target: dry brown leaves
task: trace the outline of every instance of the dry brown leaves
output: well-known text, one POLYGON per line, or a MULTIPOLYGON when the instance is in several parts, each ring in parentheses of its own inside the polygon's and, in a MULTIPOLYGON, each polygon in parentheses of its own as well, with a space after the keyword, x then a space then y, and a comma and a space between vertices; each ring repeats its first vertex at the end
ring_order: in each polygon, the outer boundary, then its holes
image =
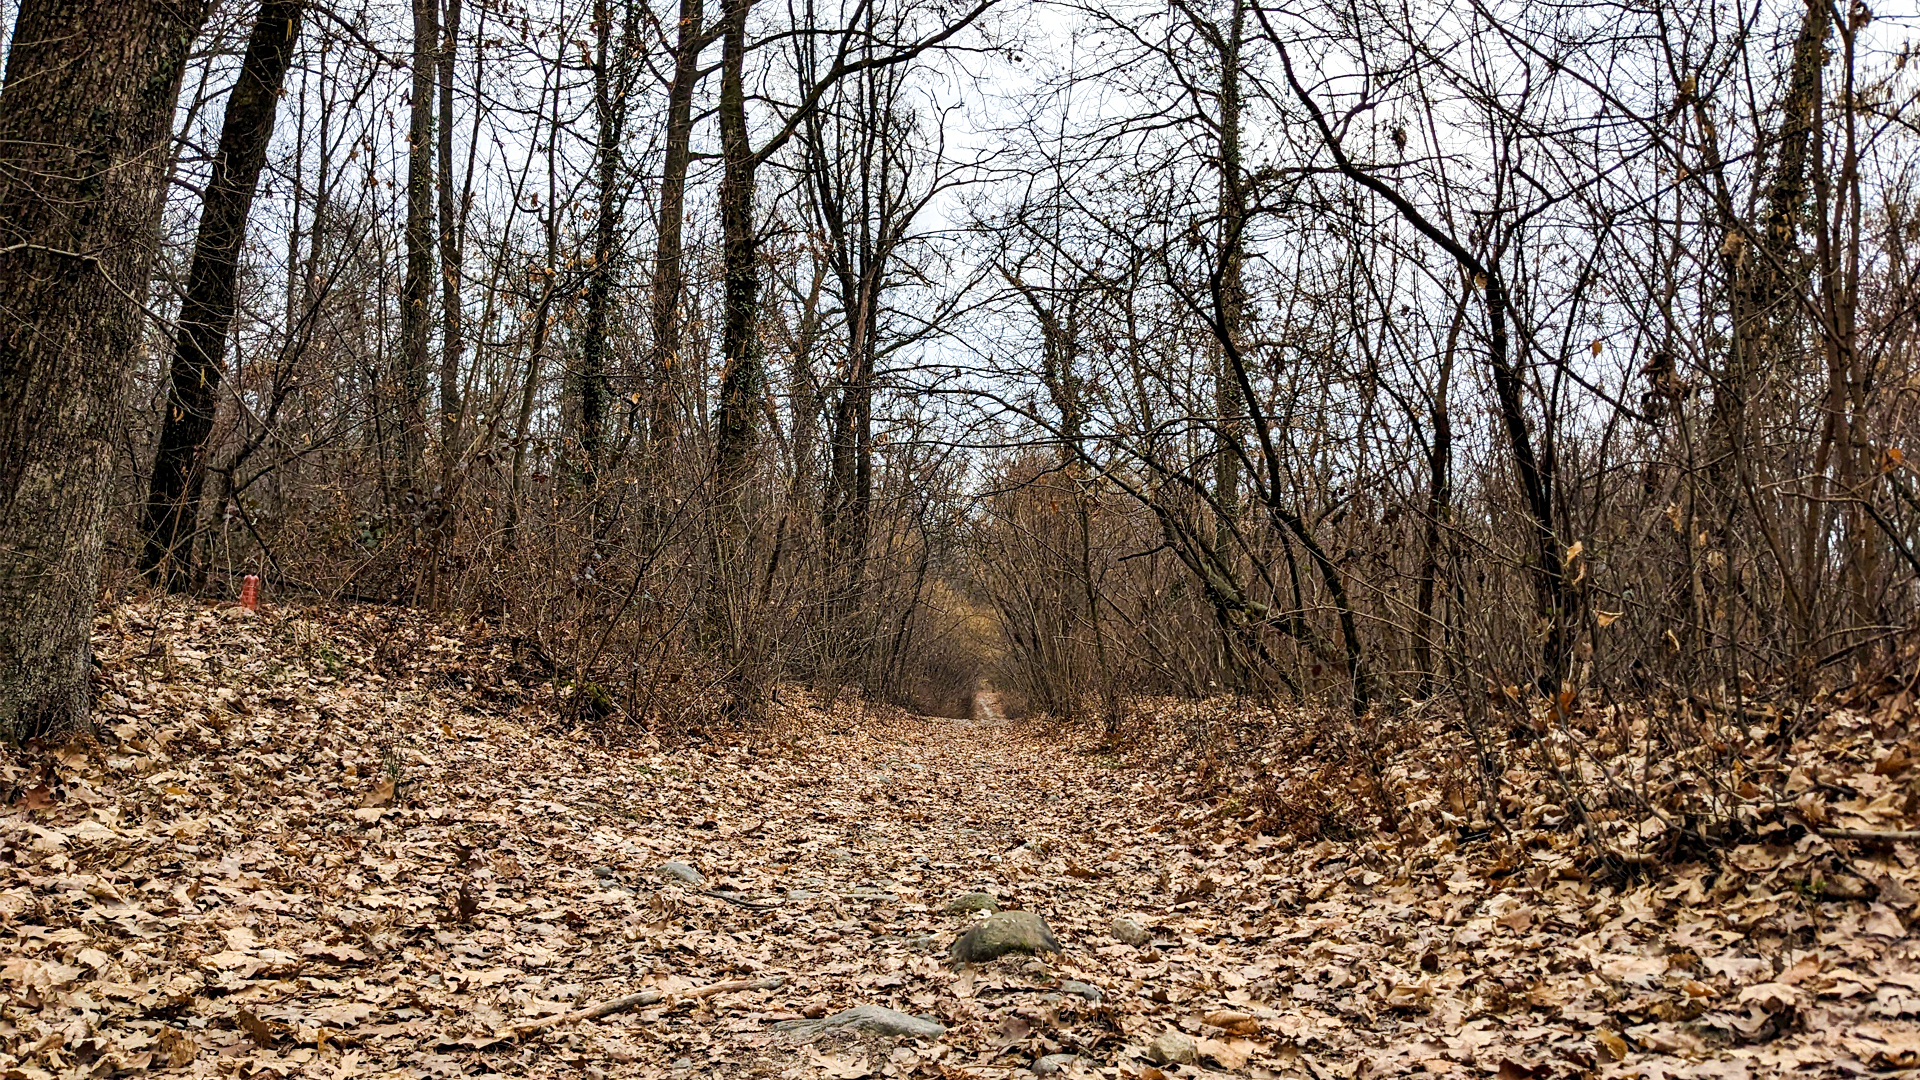
MULTIPOLYGON (((554 726, 559 704, 483 631, 359 608, 245 617, 208 609, 140 604, 102 620, 100 738, 3 765, 0 851, 0 1075, 15 1080, 164 1071, 223 1076, 1017 1076, 1049 1054, 1072 1076, 1465 1076, 1746 1077, 1874 1072, 1920 1065, 1920 974, 1906 927, 1920 883, 1913 845, 1833 843, 1770 818, 1718 867, 1699 862, 1631 885, 1596 885, 1575 835, 1545 817, 1463 844, 1440 780, 1391 777, 1410 805, 1397 834, 1302 845, 1257 831, 1258 809, 1196 796, 1192 773, 1124 764, 1081 740, 1016 725, 927 720, 886 710, 786 704, 775 730, 730 745, 609 747, 554 726), (941 953, 970 917, 945 913, 949 899, 976 889, 1047 918, 1066 955, 959 968, 941 953), (934 1042, 843 1038, 796 1045, 770 1025, 867 1003, 941 1019, 949 1032, 934 1042), (660 1003, 515 1039, 514 1026, 649 989, 660 1003), (778 988, 675 997, 677 990, 778 976, 778 988), (1138 947, 1114 940, 1111 920, 1128 913, 1151 932, 1138 947), (661 877, 669 859, 700 869, 701 885, 661 877)), ((1912 773, 1891 767, 1870 717, 1836 714, 1832 743, 1860 760, 1807 786, 1809 825, 1902 826, 1912 773)))

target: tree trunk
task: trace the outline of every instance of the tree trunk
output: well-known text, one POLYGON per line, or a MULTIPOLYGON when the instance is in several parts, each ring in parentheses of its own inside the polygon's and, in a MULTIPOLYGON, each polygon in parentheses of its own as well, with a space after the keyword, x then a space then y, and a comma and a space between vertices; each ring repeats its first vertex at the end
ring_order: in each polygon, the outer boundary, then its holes
POLYGON ((266 0, 261 5, 237 81, 228 99, 218 151, 204 195, 196 242, 171 363, 168 405, 153 462, 140 567, 175 592, 186 590, 191 578, 189 565, 204 478, 206 445, 215 421, 225 350, 234 312, 237 266, 250 208, 271 138, 279 95, 292 59, 304 3, 300 0, 266 0))
POLYGON ((758 272, 753 203, 757 157, 750 146, 746 117, 743 68, 746 49, 746 19, 752 0, 727 0, 723 7, 724 28, 718 117, 724 166, 719 195, 723 241, 724 299, 722 338, 724 364, 717 426, 715 468, 718 491, 723 499, 737 500, 752 463, 765 385, 764 361, 757 332, 758 272))
MULTIPOLYGON (((1219 277, 1215 299, 1221 334, 1232 341, 1234 349, 1242 347, 1245 300, 1243 277, 1245 230, 1249 215, 1242 177, 1240 63, 1245 17, 1243 0, 1230 0, 1231 14, 1220 40, 1221 85, 1219 91, 1220 152, 1219 159, 1219 277)), ((1224 553, 1231 551, 1233 528, 1239 509, 1241 436, 1246 405, 1223 348, 1218 355, 1214 378, 1217 425, 1214 468, 1214 498, 1221 516, 1216 528, 1216 547, 1224 553)))
POLYGON ((453 164, 454 85, 462 0, 446 0, 445 21, 437 57, 439 126, 437 131, 439 248, 442 285, 442 316, 443 338, 441 354, 439 400, 441 415, 442 451, 446 466, 448 496, 452 489, 452 469, 459 456, 458 435, 462 420, 461 363, 465 345, 460 294, 463 257, 453 164))
POLYGON ((413 0, 413 49, 405 237, 406 261, 401 310, 401 337, 399 362, 400 486, 403 507, 410 513, 418 509, 425 444, 430 325, 434 270, 434 104, 437 54, 439 49, 438 0, 413 0))
MULTIPOLYGON (((1569 673, 1574 611, 1565 576, 1565 566, 1554 507, 1554 462, 1550 447, 1536 455, 1524 412, 1522 381, 1510 358, 1507 299, 1503 277, 1495 270, 1484 277, 1489 330, 1489 363, 1512 458, 1533 528, 1536 614, 1544 629, 1537 686, 1544 694, 1555 695, 1569 673)), ((1489 266, 1497 268, 1497 253, 1489 266)))
POLYGON ((155 247, 173 112, 189 51, 210 6, 205 0, 22 0, 9 50, 5 83, 0 93, 0 311, 0 458, 0 575, 0 737, 17 738, 84 725, 89 709, 90 635, 106 527, 105 511, 125 387, 140 336, 141 305, 155 247))
POLYGON ((1415 666, 1418 677, 1414 698, 1423 700, 1432 694, 1436 671, 1434 643, 1438 621, 1436 615, 1441 558, 1447 528, 1451 525, 1452 480, 1452 424, 1450 412, 1450 387, 1455 351, 1465 311, 1464 296, 1451 322, 1434 390, 1429 451, 1429 489, 1426 504, 1421 567, 1418 586, 1414 635, 1415 666))
POLYGON ((871 418, 873 368, 874 301, 864 274, 857 285, 843 282, 843 302, 849 323, 848 375, 833 412, 827 497, 823 509, 823 527, 832 560, 841 567, 846 577, 844 601, 852 605, 859 591, 870 528, 869 521, 872 489, 871 418))
MULTIPOLYGON (((1722 265, 1729 279, 1730 328, 1726 366, 1714 387, 1710 427, 1725 443, 1710 459, 1711 483, 1731 486, 1732 459, 1747 448, 1747 407, 1768 360, 1795 347, 1801 313, 1793 304, 1794 293, 1806 287, 1808 269, 1799 236, 1809 212, 1809 158, 1815 135, 1815 111, 1822 94, 1826 43, 1831 28, 1827 3, 1809 2, 1795 44, 1778 128, 1771 147, 1764 142, 1756 149, 1757 173, 1768 176, 1757 252, 1743 253, 1735 248, 1722 252, 1722 265), (1774 157, 1769 171, 1767 155, 1771 148, 1774 157)), ((1723 229, 1737 235, 1739 211, 1730 198, 1720 199, 1723 229)), ((1703 142, 1711 128, 1707 102, 1692 103, 1703 142)), ((1709 164, 1719 161, 1719 147, 1702 145, 1709 164)))
POLYGON ((609 310, 617 267, 619 232, 625 205, 622 146, 627 108, 628 57, 639 29, 631 23, 637 7, 627 3, 628 22, 616 46, 610 0, 596 0, 594 11, 596 41, 594 92, 596 123, 596 181, 598 201, 592 264, 588 273, 578 392, 581 475, 590 490, 597 482, 603 463, 607 413, 613 393, 608 365, 609 310))
POLYGON ((705 44, 702 0, 681 0, 673 79, 669 90, 657 244, 651 291, 651 345, 647 375, 652 398, 648 437, 655 449, 671 447, 677 427, 677 398, 675 387, 680 347, 679 305, 684 285, 682 260, 685 190, 691 157, 692 101, 699 77, 699 55, 705 44))

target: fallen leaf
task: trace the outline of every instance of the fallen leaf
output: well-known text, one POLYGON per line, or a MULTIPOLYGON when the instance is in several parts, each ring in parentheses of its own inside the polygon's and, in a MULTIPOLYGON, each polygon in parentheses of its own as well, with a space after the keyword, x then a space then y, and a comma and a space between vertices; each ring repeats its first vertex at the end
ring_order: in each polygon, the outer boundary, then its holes
POLYGON ((396 799, 397 786, 393 779, 386 777, 365 794, 360 803, 360 809, 377 809, 391 807, 396 799))
POLYGON ((189 1032, 173 1027, 164 1027, 159 1030, 156 1040, 160 1053, 171 1068, 184 1068, 196 1058, 200 1051, 200 1046, 196 1038, 189 1032))
POLYGON ((1599 1054, 1607 1060, 1616 1062, 1625 1059, 1629 1049, 1628 1044, 1619 1034, 1601 1027, 1594 1032, 1594 1045, 1599 1054))
POLYGON ((1204 1015, 1203 1023, 1239 1035, 1253 1035, 1258 1029, 1258 1020, 1248 1013, 1228 1010, 1217 1010, 1204 1015))

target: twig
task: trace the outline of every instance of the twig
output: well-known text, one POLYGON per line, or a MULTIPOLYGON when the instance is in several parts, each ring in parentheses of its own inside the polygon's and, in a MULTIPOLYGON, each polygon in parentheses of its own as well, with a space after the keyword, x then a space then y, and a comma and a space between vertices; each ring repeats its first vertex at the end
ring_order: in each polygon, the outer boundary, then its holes
POLYGON ((1751 723, 1773 722, 1777 720, 1779 716, 1765 714, 1749 706, 1718 702, 1703 694, 1697 693, 1690 693, 1685 696, 1689 702, 1706 711, 1719 712, 1734 719, 1751 723))
POLYGON ((156 312, 139 297, 124 287, 110 275, 97 255, 52 246, 28 241, 22 241, 0 248, 0 256, 19 251, 35 251, 80 261, 91 265, 108 285, 171 336, 177 331, 175 324, 156 312))
POLYGON ((770 903, 747 900, 735 894, 717 890, 696 890, 702 895, 713 897, 738 906, 752 910, 760 911, 773 910, 781 906, 776 903, 770 903))
POLYGON ((523 1038, 536 1032, 585 1020, 594 1020, 635 1008, 661 1003, 670 996, 684 1000, 698 999, 726 992, 776 988, 782 984, 784 978, 777 977, 729 980, 693 988, 670 995, 656 989, 644 990, 582 1009, 515 1025, 507 1033, 513 1038, 523 1038))
POLYGON ((1907 842, 1920 841, 1920 830, 1872 830, 1845 828, 1823 828, 1815 830, 1820 836, 1829 839, 1877 842, 1907 842))

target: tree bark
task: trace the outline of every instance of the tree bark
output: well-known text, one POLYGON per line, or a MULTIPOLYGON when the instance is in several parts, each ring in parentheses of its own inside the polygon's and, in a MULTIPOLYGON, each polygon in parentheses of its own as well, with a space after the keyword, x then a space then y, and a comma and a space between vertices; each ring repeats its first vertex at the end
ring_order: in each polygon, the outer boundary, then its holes
POLYGON ((205 472, 205 452, 215 420, 227 341, 234 313, 238 260, 255 191, 271 139, 280 92, 293 57, 304 5, 300 0, 265 0, 260 8, 237 81, 229 95, 218 150, 204 195, 196 242, 171 362, 168 401, 152 466, 140 568, 175 593, 189 588, 190 564, 205 472))
MULTIPOLYGON (((1817 0, 1808 3, 1795 46, 1778 128, 1771 146, 1763 142, 1756 150, 1756 173, 1769 177, 1764 196, 1763 220, 1756 236, 1758 251, 1727 250, 1721 260, 1730 282, 1728 354, 1723 375, 1715 382, 1710 424, 1725 446, 1711 458, 1712 482, 1731 485, 1732 459, 1747 448, 1746 411, 1768 357, 1791 350, 1800 314, 1791 301, 1795 292, 1806 287, 1808 269, 1799 236, 1809 214, 1809 158, 1815 135, 1815 111, 1822 94, 1826 41, 1831 31, 1828 4, 1817 0), (1769 169, 1768 150, 1775 155, 1769 169)), ((1691 101, 1708 164, 1717 164, 1721 155, 1717 145, 1705 145, 1711 127, 1707 102, 1691 101)), ((1725 195, 1718 202, 1724 229, 1737 235, 1739 211, 1725 195)))
POLYGON ((447 465, 447 489, 451 494, 452 468, 459 455, 457 435, 464 415, 461 396, 461 364, 465 346, 460 293, 463 258, 458 200, 454 187, 453 146, 455 67, 462 7, 462 0, 446 0, 445 20, 437 56, 439 126, 437 131, 439 256, 442 285, 442 340, 439 397, 443 456, 447 465))
POLYGON ((413 46, 405 239, 406 261, 402 300, 399 384, 400 491, 404 507, 415 511, 420 498, 427 418, 430 326, 434 272, 434 104, 439 44, 438 0, 413 0, 413 46))
POLYGON ((753 201, 758 158, 748 141, 743 74, 746 47, 746 19, 752 0, 726 0, 723 6, 721 88, 717 111, 724 168, 719 193, 723 246, 724 286, 722 341, 724 362, 717 427, 715 469, 718 490, 723 499, 736 499, 751 467, 765 387, 764 359, 757 332, 758 273, 753 201))
POLYGON ((673 79, 669 89, 656 253, 651 286, 651 344, 647 374, 652 398, 648 437, 656 451, 671 447, 678 426, 676 382, 680 348, 679 304, 684 287, 682 260, 685 192, 691 156, 692 100, 700 76, 699 57, 708 40, 703 29, 703 0, 681 0, 673 79))
POLYGON ((173 114, 189 50, 209 10, 208 0, 22 0, 10 45, 4 89, 0 89, 0 312, 0 502, 0 700, 0 737, 17 738, 84 725, 89 709, 90 633, 106 527, 105 510, 125 387, 140 335, 141 304, 155 248, 173 114))
MULTIPOLYGON (((1219 38, 1221 81, 1219 92, 1219 282, 1216 295, 1221 333, 1231 337, 1234 349, 1242 346, 1246 300, 1243 279, 1245 231, 1249 215, 1242 172, 1240 62, 1246 12, 1242 0, 1230 0, 1231 15, 1219 38)), ((1241 441, 1245 426, 1241 418, 1248 407, 1222 348, 1214 374, 1217 421, 1214 498, 1221 516, 1216 529, 1216 545, 1223 553, 1231 550, 1231 539, 1239 508, 1241 441)))
POLYGON ((630 58, 638 33, 635 4, 626 3, 626 21, 616 45, 611 0, 596 0, 594 11, 596 40, 594 91, 596 123, 596 183, 598 200, 592 261, 587 280, 578 390, 581 470, 589 490, 596 484, 603 464, 607 414, 613 393, 608 362, 609 312, 619 253, 619 231, 624 214, 626 196, 622 148, 627 110, 630 58))

